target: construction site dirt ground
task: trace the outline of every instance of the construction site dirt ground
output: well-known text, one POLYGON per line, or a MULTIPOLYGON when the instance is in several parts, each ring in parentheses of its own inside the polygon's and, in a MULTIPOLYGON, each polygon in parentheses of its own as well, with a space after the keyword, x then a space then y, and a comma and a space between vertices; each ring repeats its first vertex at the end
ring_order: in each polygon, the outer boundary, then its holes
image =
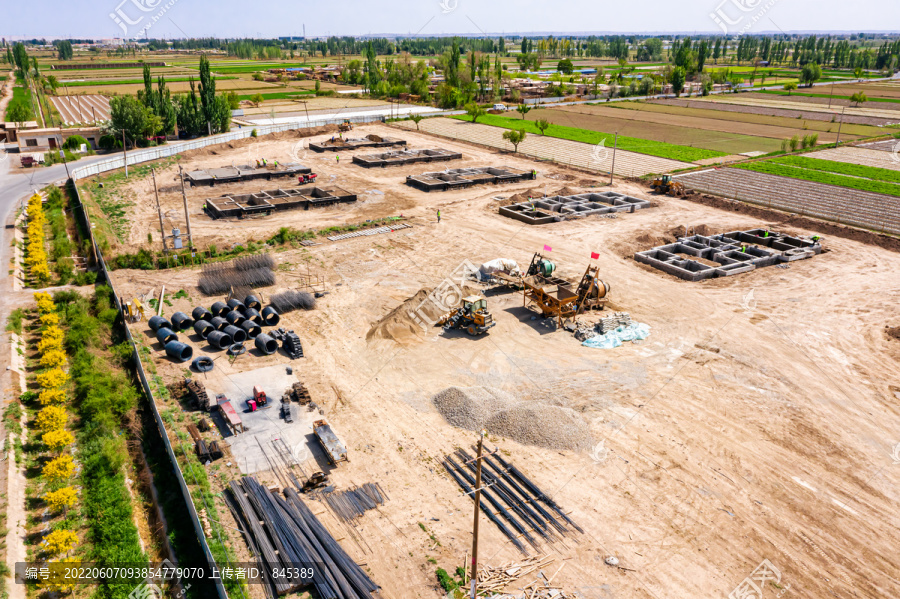
MULTIPOLYGON (((439 206, 451 207, 470 198, 509 195, 521 190, 541 188, 550 194, 570 180, 588 186, 604 185, 603 177, 596 178, 553 165, 427 135, 379 125, 356 127, 344 137, 363 137, 372 133, 406 140, 408 149, 443 148, 464 154, 462 159, 445 162, 415 164, 379 169, 367 169, 352 163, 352 156, 377 152, 370 147, 340 153, 317 153, 308 149, 309 143, 328 139, 338 134, 336 126, 328 133, 303 138, 291 132, 250 139, 186 153, 177 162, 159 170, 156 176, 166 235, 175 227, 186 233, 183 201, 178 174, 179 163, 186 171, 255 163, 264 158, 273 163, 301 162, 319 176, 314 185, 321 187, 336 185, 358 196, 358 202, 310 210, 295 210, 244 219, 212 219, 202 211, 204 200, 226 194, 244 194, 267 190, 298 187, 297 178, 286 177, 186 188, 194 243, 203 250, 212 244, 221 249, 250 240, 264 241, 284 225, 298 229, 317 229, 398 215, 432 218, 439 206), (436 193, 429 196, 405 184, 407 175, 473 166, 508 166, 538 171, 538 180, 525 183, 475 187, 471 189, 436 193)), ((151 177, 132 180, 116 189, 119 201, 132 204, 125 208, 128 229, 117 251, 132 251, 147 246, 148 231, 152 233, 155 251, 160 249, 159 222, 151 177)), ((84 181, 81 186, 89 191, 97 186, 96 181, 84 181)))
MULTIPOLYGON (((339 166, 309 153, 319 175, 368 199, 344 211, 291 213, 251 221, 193 221, 203 240, 264 238, 280 226, 324 225, 404 212, 414 228, 277 253, 278 283, 263 295, 296 286, 291 269, 303 263, 325 277, 328 292, 313 311, 287 314, 279 325, 296 330, 304 345, 305 358, 241 356, 232 366, 222 355, 205 381, 213 394, 237 373, 289 362, 348 448, 350 461, 330 471, 338 488, 378 481, 391 499, 361 519, 356 543, 332 515, 320 517, 391 598, 437 598, 445 595, 436 582, 435 569, 455 570, 471 547, 472 502, 444 472, 439 460, 457 447, 470 448, 478 434, 451 427, 433 407, 429 397, 450 386, 499 387, 527 401, 556 403, 578 411, 591 428, 594 450, 583 452, 548 450, 492 436, 486 440, 553 497, 586 532, 545 547, 557 560, 544 571, 556 583, 589 599, 634 598, 668 599, 727 596, 766 559, 781 572, 781 581, 766 596, 881 598, 897 593, 900 566, 896 540, 900 535, 900 385, 896 376, 900 344, 885 328, 898 326, 900 254, 843 238, 825 238, 823 255, 790 264, 790 269, 768 268, 732 277, 690 284, 633 261, 632 253, 670 241, 685 228, 708 234, 774 225, 758 219, 673 198, 649 196, 641 185, 617 181, 612 190, 655 201, 656 207, 618 216, 531 227, 498 215, 496 196, 513 190, 475 187, 458 192, 426 194, 402 186, 403 177, 429 168, 363 170, 342 160, 339 166), (419 304, 409 299, 442 284, 466 260, 476 265, 499 257, 515 259, 522 268, 546 244, 561 276, 579 278, 596 251, 601 278, 611 285, 611 309, 626 311, 652 329, 649 339, 610 350, 588 348, 523 306, 521 292, 486 291, 496 327, 476 338, 434 327, 423 330, 402 315, 419 304), (619 568, 604 564, 606 556, 618 557, 619 568), (362 196, 365 189, 380 189, 385 195, 362 196)), ((115 285, 127 298, 160 286, 189 293, 165 308, 164 315, 222 299, 199 296, 197 268, 165 271, 114 271, 115 285)), ((482 518, 479 562, 495 566, 521 558, 495 525, 482 518)), ((146 321, 132 326, 152 352, 159 373, 168 384, 184 377, 186 365, 171 363, 147 334, 146 321)), ((527 161, 458 144, 468 163, 522 164, 527 161)), ((216 492, 240 473, 233 455, 225 455, 212 479, 216 492)), ((573 182, 541 177, 529 187, 582 189, 593 178, 578 174, 573 182)), ((132 232, 136 242, 154 222, 149 193, 132 232)), ((192 167, 218 166, 232 158, 227 151, 189 160, 192 167)), ((409 132, 411 147, 458 146, 409 132)), ((180 207, 180 193, 164 193, 167 212, 180 207)), ((248 555, 237 533, 228 528, 239 559, 248 555)), ((294 140, 277 141, 282 156, 294 140)), ((777 228, 798 236, 817 231, 777 228)), ((188 191, 196 199, 209 189, 188 191)), ((218 509, 233 527, 225 506, 218 509)))

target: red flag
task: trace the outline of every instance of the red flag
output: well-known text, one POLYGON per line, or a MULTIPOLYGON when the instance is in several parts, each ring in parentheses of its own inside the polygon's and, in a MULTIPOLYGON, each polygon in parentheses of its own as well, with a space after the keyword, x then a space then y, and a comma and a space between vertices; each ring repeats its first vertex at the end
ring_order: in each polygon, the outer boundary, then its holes
POLYGON ((598 259, 599 257, 599 253, 593 252, 591 252, 591 259, 598 259))
POLYGON ((545 244, 544 247, 544 251, 549 252, 553 251, 551 250, 553 249, 549 246, 545 244))

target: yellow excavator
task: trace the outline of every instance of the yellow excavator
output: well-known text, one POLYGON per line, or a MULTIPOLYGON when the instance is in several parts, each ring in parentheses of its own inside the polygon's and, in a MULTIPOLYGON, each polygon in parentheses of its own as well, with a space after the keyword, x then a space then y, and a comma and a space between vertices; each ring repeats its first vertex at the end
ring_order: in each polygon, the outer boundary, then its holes
POLYGON ((495 326, 492 316, 487 309, 486 297, 474 295, 462 299, 462 303, 460 307, 454 309, 439 320, 438 324, 443 326, 444 330, 463 329, 471 336, 475 336, 487 333, 489 329, 495 326))
POLYGON ((666 194, 672 196, 680 197, 684 195, 685 189, 683 183, 675 180, 671 174, 664 174, 652 180, 651 187, 655 193, 666 194))

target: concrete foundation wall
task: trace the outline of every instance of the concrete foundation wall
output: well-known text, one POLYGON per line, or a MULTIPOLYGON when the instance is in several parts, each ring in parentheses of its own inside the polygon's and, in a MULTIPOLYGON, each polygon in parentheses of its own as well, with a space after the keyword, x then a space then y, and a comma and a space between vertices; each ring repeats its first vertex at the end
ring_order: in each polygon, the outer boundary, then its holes
POLYGON ((822 251, 821 244, 811 239, 793 237, 775 232, 759 229, 747 231, 736 231, 708 237, 700 235, 680 238, 674 243, 639 252, 634 255, 635 260, 686 280, 696 281, 723 276, 730 276, 773 265, 813 257, 822 251), (685 258, 679 254, 717 263, 719 267, 685 258))
POLYGON ((504 166, 500 167, 475 167, 456 169, 449 169, 437 172, 427 172, 420 175, 407 176, 406 184, 424 191, 444 191, 469 187, 480 184, 495 184, 515 182, 536 179, 536 174, 534 170, 528 171, 504 166))
POLYGON ((205 209, 212 218, 243 217, 258 214, 270 214, 277 211, 314 208, 341 203, 355 202, 358 196, 335 186, 326 188, 314 187, 270 190, 251 194, 225 195, 218 198, 210 198, 205 201, 205 209))
POLYGON ((543 224, 550 222, 568 220, 585 216, 624 212, 630 212, 650 206, 650 202, 645 200, 613 192, 580 194, 571 196, 550 196, 535 199, 531 201, 507 206, 500 208, 500 214, 530 224, 543 224), (529 217, 530 213, 536 216, 529 217))

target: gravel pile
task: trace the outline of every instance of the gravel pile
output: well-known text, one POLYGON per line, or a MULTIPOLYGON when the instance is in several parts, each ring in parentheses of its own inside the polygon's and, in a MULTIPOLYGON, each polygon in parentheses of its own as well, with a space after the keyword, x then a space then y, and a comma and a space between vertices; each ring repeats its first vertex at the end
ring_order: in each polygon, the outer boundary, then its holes
POLYGON ((588 427, 581 416, 571 409, 557 406, 537 404, 519 404, 509 409, 498 412, 489 419, 485 428, 491 433, 511 439, 523 444, 533 445, 552 449, 587 450, 593 445, 588 427))
POLYGON ((475 431, 486 429, 489 433, 508 438, 520 443, 561 450, 585 450, 593 446, 588 426, 580 415, 571 409, 536 401, 524 402, 501 390, 483 387, 450 387, 434 395, 432 402, 445 419, 454 426, 475 431))
POLYGON ((517 403, 516 398, 509 394, 500 390, 481 387, 470 387, 466 388, 450 387, 438 393, 432 397, 432 402, 438 410, 450 424, 462 428, 475 431, 482 430, 491 416, 500 411, 508 409, 517 403))

